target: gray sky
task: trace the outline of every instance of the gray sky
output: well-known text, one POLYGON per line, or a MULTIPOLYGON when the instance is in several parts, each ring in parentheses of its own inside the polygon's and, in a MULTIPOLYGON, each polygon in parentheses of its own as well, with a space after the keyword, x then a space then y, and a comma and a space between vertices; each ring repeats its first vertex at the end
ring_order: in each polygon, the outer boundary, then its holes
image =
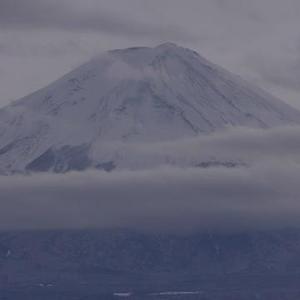
POLYGON ((0 0, 0 106, 25 95, 49 83, 100 52, 110 49, 144 45, 153 46, 166 41, 171 41, 196 50, 202 55, 270 91, 293 105, 300 107, 300 0, 150 0, 0 0))

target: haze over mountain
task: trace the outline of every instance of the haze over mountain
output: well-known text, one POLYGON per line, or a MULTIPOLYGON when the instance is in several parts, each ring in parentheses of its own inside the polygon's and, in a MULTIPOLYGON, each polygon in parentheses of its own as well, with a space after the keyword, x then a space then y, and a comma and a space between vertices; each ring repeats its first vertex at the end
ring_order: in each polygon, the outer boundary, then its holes
POLYGON ((208 61, 195 52, 167 42, 154 48, 141 47, 110 51, 99 56, 46 87, 0 110, 0 173, 31 171, 50 171, 61 172, 94 168, 109 170, 121 166, 128 168, 136 168, 134 160, 128 162, 116 144, 151 143, 193 137, 218 131, 227 127, 243 126, 257 128, 267 128, 284 125, 300 124, 300 113, 283 102, 208 61), (107 145, 114 145, 113 150, 107 145))

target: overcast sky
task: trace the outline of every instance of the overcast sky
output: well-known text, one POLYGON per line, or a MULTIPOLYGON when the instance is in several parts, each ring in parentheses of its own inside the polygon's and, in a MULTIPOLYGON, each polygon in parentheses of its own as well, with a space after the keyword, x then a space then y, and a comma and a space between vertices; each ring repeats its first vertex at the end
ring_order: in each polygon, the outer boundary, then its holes
POLYGON ((295 106, 300 107, 300 0, 152 0, 0 0, 0 106, 25 95, 51 82, 96 54, 109 49, 143 45, 153 46, 166 41, 171 41, 194 49, 207 58, 256 83, 295 106))

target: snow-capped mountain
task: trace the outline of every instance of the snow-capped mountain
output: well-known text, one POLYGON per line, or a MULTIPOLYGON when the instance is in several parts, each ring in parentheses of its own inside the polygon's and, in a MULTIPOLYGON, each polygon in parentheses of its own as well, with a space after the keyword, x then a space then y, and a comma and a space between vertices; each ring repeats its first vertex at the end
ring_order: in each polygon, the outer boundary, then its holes
POLYGON ((195 136, 210 133, 228 126, 243 126, 265 128, 281 125, 300 124, 300 113, 274 97, 242 80, 238 77, 211 63, 193 51, 169 43, 153 48, 141 47, 110 51, 93 59, 50 85, 0 110, 0 171, 5 174, 14 171, 51 171, 62 172, 70 170, 81 170, 91 167, 109 170, 117 166, 123 154, 115 148, 112 152, 106 145, 116 143, 149 143, 195 136))

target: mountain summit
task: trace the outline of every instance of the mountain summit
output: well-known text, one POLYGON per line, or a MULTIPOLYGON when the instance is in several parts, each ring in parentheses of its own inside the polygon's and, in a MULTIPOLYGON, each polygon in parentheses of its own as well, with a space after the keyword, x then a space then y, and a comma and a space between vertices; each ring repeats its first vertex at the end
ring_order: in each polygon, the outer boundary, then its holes
POLYGON ((95 58, 46 87, 0 110, 0 171, 5 174, 14 171, 51 171, 62 172, 70 170, 81 170, 92 166, 107 169, 113 168, 114 162, 98 155, 97 161, 93 160, 90 154, 107 142, 154 142, 206 134, 230 126, 243 126, 265 128, 281 125, 300 124, 300 113, 286 104, 265 92, 252 86, 238 77, 211 63, 194 51, 167 42, 154 48, 140 47, 110 51, 95 58))

